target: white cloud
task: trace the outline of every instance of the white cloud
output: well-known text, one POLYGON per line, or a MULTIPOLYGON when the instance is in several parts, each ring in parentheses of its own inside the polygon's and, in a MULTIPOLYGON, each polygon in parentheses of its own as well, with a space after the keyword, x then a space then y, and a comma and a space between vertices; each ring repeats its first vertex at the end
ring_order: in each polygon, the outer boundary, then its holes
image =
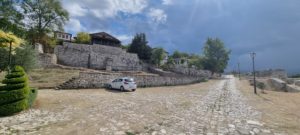
POLYGON ((70 13, 71 16, 83 16, 87 14, 88 10, 84 8, 77 3, 69 3, 65 5, 66 10, 70 13))
POLYGON ((172 5, 173 4, 173 0, 162 0, 162 4, 165 5, 172 5))
POLYGON ((70 19, 68 23, 66 24, 65 28, 67 32, 75 32, 76 33, 81 31, 85 31, 85 29, 81 24, 79 20, 75 19, 70 19))
POLYGON ((88 13, 90 13, 98 18, 104 19, 105 18, 115 17, 118 13, 119 12, 121 12, 129 14, 137 14, 142 12, 148 5, 147 0, 84 0, 86 1, 78 0, 71 0, 73 1, 68 0, 64 0, 64 5, 67 10, 71 13, 71 16, 82 16, 88 13))
POLYGON ((165 12, 164 11, 164 10, 159 9, 151 8, 148 14, 148 15, 153 22, 156 23, 165 23, 167 19, 167 16, 165 12))
POLYGON ((132 39, 132 36, 126 35, 116 35, 115 37, 121 41, 123 42, 121 43, 125 45, 130 43, 132 39))

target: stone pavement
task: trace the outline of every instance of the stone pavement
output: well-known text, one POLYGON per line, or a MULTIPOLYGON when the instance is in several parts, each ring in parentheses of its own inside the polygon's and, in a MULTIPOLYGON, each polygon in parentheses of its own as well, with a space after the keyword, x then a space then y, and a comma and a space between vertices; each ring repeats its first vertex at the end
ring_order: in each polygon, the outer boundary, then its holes
POLYGON ((265 124, 260 121, 261 113, 248 105, 247 100, 236 87, 234 76, 225 76, 225 78, 219 81, 192 85, 172 87, 164 87, 141 89, 136 92, 123 93, 94 90, 96 91, 45 91, 44 95, 40 95, 40 98, 47 97, 48 101, 46 108, 34 109, 9 117, 0 118, 0 134, 88 134, 111 135, 137 134, 146 135, 241 135, 270 135, 274 134, 279 135, 279 132, 273 129, 269 129, 265 124), (55 105, 47 108, 51 104, 55 105))

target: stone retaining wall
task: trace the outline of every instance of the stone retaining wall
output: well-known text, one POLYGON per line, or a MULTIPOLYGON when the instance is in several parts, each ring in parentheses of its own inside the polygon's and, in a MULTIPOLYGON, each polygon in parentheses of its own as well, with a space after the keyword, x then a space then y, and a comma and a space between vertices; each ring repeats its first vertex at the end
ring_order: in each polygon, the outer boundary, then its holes
POLYGON ((68 43, 64 43, 64 45, 62 46, 56 46, 55 49, 55 54, 57 55, 58 63, 63 65, 77 67, 81 67, 101 70, 105 70, 105 69, 109 70, 128 71, 132 71, 141 70, 141 65, 137 55, 135 54, 128 53, 120 48, 100 45, 90 45, 80 44, 68 43))
POLYGON ((176 66, 170 69, 170 71, 180 74, 186 75, 189 76, 211 76, 211 72, 207 70, 199 70, 194 68, 190 68, 179 66, 181 65, 176 65, 176 66))
POLYGON ((39 66, 43 68, 56 67, 57 62, 57 58, 55 54, 39 53, 38 56, 38 62, 39 66))
POLYGON ((105 87, 105 85, 114 79, 121 77, 130 77, 134 78, 139 88, 140 87, 144 87, 165 86, 182 85, 196 83, 203 81, 208 78, 202 77, 166 77, 154 75, 134 75, 114 74, 97 73, 91 72, 80 72, 80 74, 78 78, 73 78, 73 80, 60 86, 59 88, 62 89, 69 89, 90 88, 101 88, 105 87))

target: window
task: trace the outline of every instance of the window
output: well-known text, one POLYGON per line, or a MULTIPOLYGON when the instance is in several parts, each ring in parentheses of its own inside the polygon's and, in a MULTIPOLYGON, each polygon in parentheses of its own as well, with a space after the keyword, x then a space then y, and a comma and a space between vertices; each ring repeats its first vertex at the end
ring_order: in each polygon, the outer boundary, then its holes
POLYGON ((116 82, 120 79, 116 79, 114 80, 112 81, 115 82, 116 82))
POLYGON ((66 35, 62 34, 62 38, 65 38, 65 36, 66 35))
POLYGON ((125 82, 131 82, 135 81, 131 78, 129 79, 125 79, 125 82))
POLYGON ((67 40, 69 38, 67 34, 66 37, 67 40))

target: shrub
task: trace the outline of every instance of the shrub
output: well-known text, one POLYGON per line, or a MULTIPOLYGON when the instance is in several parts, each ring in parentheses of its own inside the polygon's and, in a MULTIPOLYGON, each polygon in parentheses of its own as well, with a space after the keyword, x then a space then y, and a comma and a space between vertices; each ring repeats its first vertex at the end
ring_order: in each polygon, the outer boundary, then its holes
MULTIPOLYGON (((25 70, 28 71, 37 67, 37 54, 35 50, 33 49, 31 45, 22 45, 19 47, 14 49, 14 53, 12 56, 12 61, 11 66, 19 65, 23 67, 24 67, 25 70)), ((5 70, 8 66, 8 57, 9 53, 8 48, 0 48, 0 55, 1 53, 0 62, 0 70, 5 70)))
POLYGON ((265 89, 266 87, 266 85, 262 82, 257 82, 257 87, 260 89, 265 89))
POLYGON ((32 106, 33 103, 36 98, 37 94, 37 90, 33 89, 30 89, 28 85, 28 78, 23 68, 19 66, 15 66, 12 70, 5 78, 2 82, 7 85, 0 87, 0 116, 4 116, 11 115, 15 113, 19 112, 32 106))
POLYGON ((32 107, 33 104, 36 99, 38 93, 37 89, 31 89, 29 94, 28 103, 28 107, 32 107))
POLYGON ((75 42, 81 44, 89 44, 91 39, 90 35, 88 33, 84 32, 81 32, 77 33, 77 36, 75 42))

